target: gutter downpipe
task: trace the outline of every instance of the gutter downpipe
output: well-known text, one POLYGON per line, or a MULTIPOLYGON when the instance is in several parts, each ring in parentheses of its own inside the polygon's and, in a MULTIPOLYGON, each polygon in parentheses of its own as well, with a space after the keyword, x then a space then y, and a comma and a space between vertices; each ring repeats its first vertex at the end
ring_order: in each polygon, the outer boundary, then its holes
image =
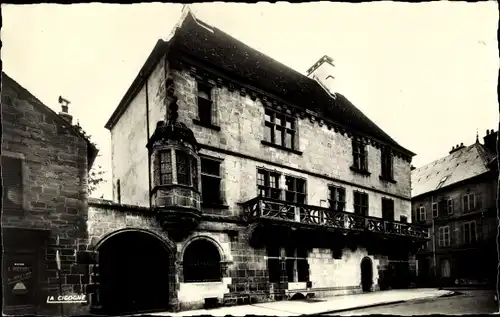
POLYGON ((432 206, 433 206, 434 201, 434 197, 432 195, 431 198, 431 207, 432 227, 432 234, 433 254, 433 258, 434 278, 437 278, 437 268, 436 249, 436 236, 435 223, 432 206))

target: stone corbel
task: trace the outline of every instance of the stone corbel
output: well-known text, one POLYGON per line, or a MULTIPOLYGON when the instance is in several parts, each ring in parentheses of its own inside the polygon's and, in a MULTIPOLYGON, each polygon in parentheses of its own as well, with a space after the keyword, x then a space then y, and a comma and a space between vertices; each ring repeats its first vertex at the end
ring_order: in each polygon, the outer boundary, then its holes
POLYGON ((257 99, 257 95, 253 92, 251 92, 250 95, 251 100, 254 101, 257 99))
POLYGON ((240 94, 241 96, 245 96, 246 94, 246 89, 242 87, 240 89, 240 94))
POLYGON ((235 89, 234 85, 231 83, 229 83, 228 86, 228 90, 229 92, 233 92, 235 89))
POLYGON ((229 276, 228 272, 228 268, 233 262, 234 261, 224 260, 219 262, 221 263, 220 264, 222 277, 227 277, 229 276))
POLYGON ((219 78, 217 78, 217 85, 216 83, 217 87, 221 88, 222 87, 224 82, 223 83, 223 79, 219 78))

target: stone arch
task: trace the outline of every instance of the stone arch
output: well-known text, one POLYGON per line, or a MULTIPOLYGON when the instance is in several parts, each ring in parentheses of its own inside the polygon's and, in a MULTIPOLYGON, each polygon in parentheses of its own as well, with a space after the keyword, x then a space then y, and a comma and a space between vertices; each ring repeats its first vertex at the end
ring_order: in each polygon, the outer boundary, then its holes
POLYGON ((367 256, 365 256, 361 261, 360 265, 361 277, 361 287, 363 292, 369 292, 372 290, 373 282, 373 262, 371 258, 367 256))
POLYGON ((100 237, 96 243, 94 243, 93 250, 98 251, 99 247, 102 246, 105 241, 112 237, 121 233, 130 232, 135 232, 147 234, 152 236, 160 240, 164 245, 167 250, 174 256, 176 255, 176 249, 175 245, 168 237, 158 234, 151 230, 141 228, 129 227, 116 230, 107 233, 100 237))
POLYGON ((221 259, 221 263, 222 261, 226 261, 228 260, 228 256, 226 252, 220 243, 214 238, 208 235, 204 234, 195 234, 186 241, 178 256, 179 261, 183 261, 185 251, 189 246, 192 242, 203 239, 213 243, 219 252, 219 255, 221 259))
POLYGON ((176 310, 178 305, 177 294, 176 268, 175 261, 176 257, 175 246, 169 239, 150 230, 139 228, 133 228, 129 227, 107 233, 94 245, 94 251, 99 252, 98 261, 99 298, 98 306, 106 313, 126 313, 130 310, 142 312, 153 311, 176 310), (158 283, 163 286, 163 292, 158 289, 158 283))

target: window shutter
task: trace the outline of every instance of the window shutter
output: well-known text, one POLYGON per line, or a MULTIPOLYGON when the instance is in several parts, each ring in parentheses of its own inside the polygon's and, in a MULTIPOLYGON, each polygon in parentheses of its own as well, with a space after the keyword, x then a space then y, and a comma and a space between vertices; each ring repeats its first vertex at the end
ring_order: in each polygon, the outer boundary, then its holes
POLYGON ((462 232, 461 227, 463 227, 459 225, 456 227, 455 236, 455 245, 460 245, 462 240, 462 232))
POLYGON ((476 209, 480 209, 482 206, 482 195, 480 194, 476 195, 475 196, 475 207, 476 209))
POLYGON ((2 169, 2 184, 3 198, 2 196, 3 205, 2 207, 4 212, 9 213, 16 213, 22 211, 23 201, 23 188, 22 167, 22 163, 21 159, 8 157, 1 157, 2 169))

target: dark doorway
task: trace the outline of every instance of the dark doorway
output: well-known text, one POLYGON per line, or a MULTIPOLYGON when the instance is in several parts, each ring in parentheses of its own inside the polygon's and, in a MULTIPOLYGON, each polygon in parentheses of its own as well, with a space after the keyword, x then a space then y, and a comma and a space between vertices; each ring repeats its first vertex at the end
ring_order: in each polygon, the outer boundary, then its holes
POLYGON ((119 314, 166 310, 169 302, 169 287, 170 253, 164 244, 157 238, 147 233, 136 231, 129 231, 118 234, 107 239, 99 248, 99 267, 101 284, 100 293, 100 304, 105 314, 119 314))
POLYGON ((371 289, 373 282, 373 267, 371 259, 367 257, 365 257, 361 262, 361 280, 362 288, 363 292, 367 292, 371 291, 371 289))

